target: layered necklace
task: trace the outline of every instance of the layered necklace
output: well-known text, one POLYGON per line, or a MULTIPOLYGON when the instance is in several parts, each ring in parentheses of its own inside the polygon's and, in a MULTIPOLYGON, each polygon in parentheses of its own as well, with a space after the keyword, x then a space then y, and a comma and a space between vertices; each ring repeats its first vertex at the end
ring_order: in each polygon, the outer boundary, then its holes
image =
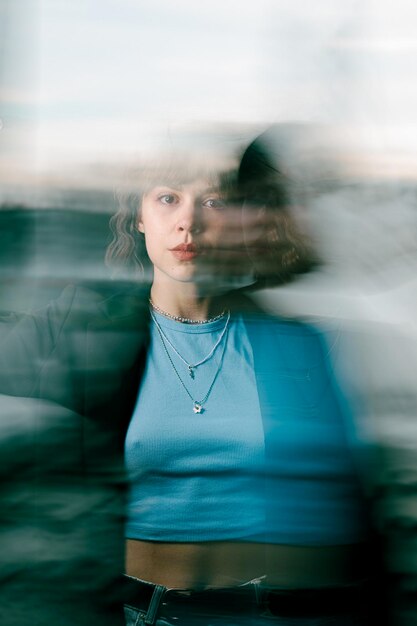
MULTIPOLYGON (((205 411, 204 406, 212 390, 221 368, 227 342, 227 332, 229 327, 230 317, 230 310, 228 311, 225 324, 219 337, 207 355, 202 359, 195 363, 189 363, 181 354, 164 332, 151 309, 151 317, 157 329, 163 347, 171 366, 175 373, 181 385, 193 403, 193 411, 196 415, 205 411), (223 341, 224 338, 222 351, 218 366, 210 385, 206 393, 202 399, 196 399, 186 385, 174 363, 169 352, 168 345, 186 366, 190 377, 194 380, 195 374, 195 370, 201 365, 209 360, 223 341)), ((224 313, 208 320, 198 321, 199 324, 216 321, 222 317, 224 313)), ((157 307, 150 301, 152 308, 163 315, 166 313, 157 307)), ((187 317, 178 319, 174 316, 166 314, 165 316, 180 322, 187 317)))
POLYGON ((169 313, 163 310, 153 303, 152 299, 149 297, 149 302, 152 308, 163 316, 178 322, 190 324, 204 324, 216 321, 222 318, 225 313, 225 309, 219 314, 211 318, 206 319, 202 320, 198 320, 190 318, 186 318, 181 316, 176 316, 169 313))

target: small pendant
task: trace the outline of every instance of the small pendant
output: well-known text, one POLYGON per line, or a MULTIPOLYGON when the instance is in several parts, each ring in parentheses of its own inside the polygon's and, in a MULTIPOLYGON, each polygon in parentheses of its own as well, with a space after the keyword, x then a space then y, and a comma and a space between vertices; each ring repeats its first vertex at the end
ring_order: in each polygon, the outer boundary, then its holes
POLYGON ((189 374, 192 379, 194 379, 195 376, 194 371, 194 367, 192 365, 188 365, 189 374))
POLYGON ((203 406, 199 402, 195 401, 193 406, 193 410, 195 414, 199 414, 203 412, 203 406))

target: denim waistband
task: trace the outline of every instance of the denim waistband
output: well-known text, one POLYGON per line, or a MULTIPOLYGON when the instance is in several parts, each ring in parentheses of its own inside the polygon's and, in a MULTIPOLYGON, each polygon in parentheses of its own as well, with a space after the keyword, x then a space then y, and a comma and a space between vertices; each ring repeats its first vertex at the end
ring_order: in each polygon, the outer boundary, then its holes
POLYGON ((202 590, 182 589, 171 589, 128 576, 124 576, 124 600, 126 604, 146 613, 145 624, 154 625, 157 616, 169 614, 172 610, 211 614, 234 615, 253 613, 283 617, 317 617, 358 612, 363 613, 369 600, 368 585, 364 582, 344 586, 297 589, 269 588, 261 584, 258 579, 236 587, 212 588, 202 590))

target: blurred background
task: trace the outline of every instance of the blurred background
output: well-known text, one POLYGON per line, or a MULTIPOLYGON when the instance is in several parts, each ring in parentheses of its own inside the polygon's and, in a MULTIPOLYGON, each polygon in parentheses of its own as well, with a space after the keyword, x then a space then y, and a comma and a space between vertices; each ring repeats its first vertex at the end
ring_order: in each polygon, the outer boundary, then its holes
POLYGON ((108 220, 115 208, 114 190, 122 183, 126 168, 145 159, 180 132, 184 140, 235 155, 272 123, 293 121, 316 125, 315 143, 299 147, 293 166, 306 184, 298 200, 323 260, 321 268, 284 288, 266 290, 257 297, 270 309, 292 315, 313 316, 340 336, 334 360, 353 396, 361 402, 364 430, 380 443, 381 465, 375 470, 378 496, 378 521, 388 538, 390 567, 402 576, 406 571, 410 594, 417 590, 417 547, 411 531, 417 524, 417 502, 412 488, 417 487, 417 391, 415 381, 417 366, 417 212, 416 208, 417 156, 417 8, 413 0, 346 0, 342 3, 320 0, 309 4, 300 0, 212 0, 208 3, 179 0, 0 0, 0 308, 4 313, 42 306, 68 282, 105 283, 109 276, 102 259, 109 239, 108 220))

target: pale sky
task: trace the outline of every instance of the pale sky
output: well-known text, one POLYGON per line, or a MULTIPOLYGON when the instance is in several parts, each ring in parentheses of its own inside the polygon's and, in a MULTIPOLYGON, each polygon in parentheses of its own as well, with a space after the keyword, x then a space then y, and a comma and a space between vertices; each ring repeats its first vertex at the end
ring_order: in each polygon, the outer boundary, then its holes
POLYGON ((140 149, 152 147, 177 125, 193 123, 230 123, 242 129, 261 127, 275 121, 298 120, 351 125, 368 149, 385 153, 396 151, 412 168, 415 161, 417 94, 417 8, 413 0, 344 0, 318 0, 309 4, 301 0, 215 0, 205 3, 191 0, 0 0, 4 60, 1 70, 0 117, 2 121, 0 159, 11 179, 23 167, 46 173, 82 170, 87 165, 121 162, 140 149))

